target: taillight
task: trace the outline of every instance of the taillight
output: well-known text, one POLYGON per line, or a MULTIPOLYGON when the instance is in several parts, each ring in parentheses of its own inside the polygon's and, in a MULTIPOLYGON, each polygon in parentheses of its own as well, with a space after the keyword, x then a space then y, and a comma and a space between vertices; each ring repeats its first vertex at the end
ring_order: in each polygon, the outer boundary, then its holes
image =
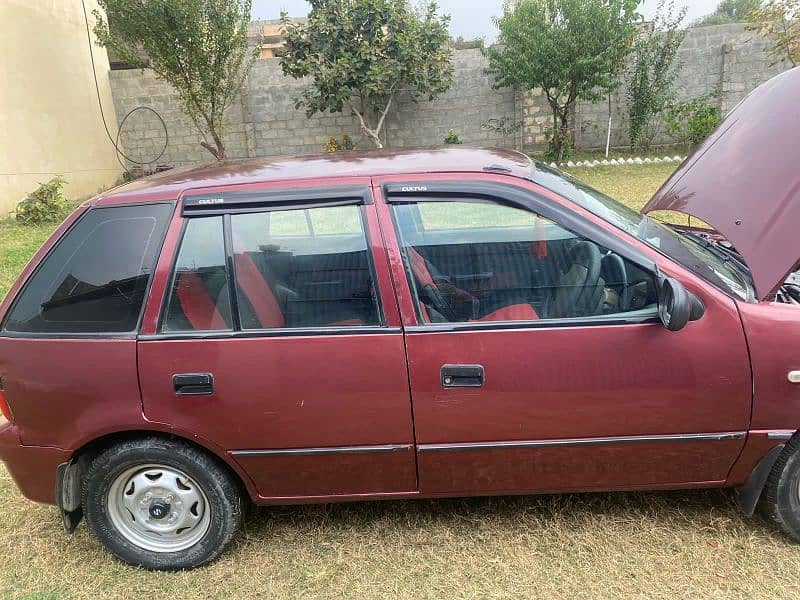
POLYGON ((6 401, 4 393, 3 384, 2 378, 0 378, 0 412, 5 418, 9 422, 13 421, 11 411, 6 401))

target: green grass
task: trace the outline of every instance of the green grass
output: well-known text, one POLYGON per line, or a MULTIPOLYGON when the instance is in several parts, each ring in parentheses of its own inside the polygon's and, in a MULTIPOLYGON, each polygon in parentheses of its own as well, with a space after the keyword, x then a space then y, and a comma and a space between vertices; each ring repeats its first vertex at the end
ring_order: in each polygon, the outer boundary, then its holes
POLYGON ((28 261, 55 229, 55 225, 25 226, 18 225, 12 220, 0 220, 0 299, 2 299, 28 261))
MULTIPOLYGON (((390 502, 270 508, 253 511, 236 542, 219 561, 204 569, 183 573, 149 573, 123 565, 104 552, 83 524, 73 537, 64 533, 56 509, 22 499, 6 470, 0 466, 0 598, 249 598, 410 598, 665 598, 796 597, 800 589, 798 570, 799 549, 760 517, 745 519, 735 507, 729 491, 565 495, 409 502, 390 502)), ((641 206, 671 170, 667 165, 577 170, 576 176, 635 207, 641 206)), ((0 223, 1 296, 52 227, 23 228, 8 222, 0 223)))

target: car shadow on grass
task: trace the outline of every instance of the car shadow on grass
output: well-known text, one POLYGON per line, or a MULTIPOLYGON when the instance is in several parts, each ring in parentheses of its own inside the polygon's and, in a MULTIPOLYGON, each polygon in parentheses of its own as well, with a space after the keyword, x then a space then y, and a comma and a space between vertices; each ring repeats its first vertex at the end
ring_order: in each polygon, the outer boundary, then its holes
POLYGON ((347 532, 363 535, 391 531, 399 535, 416 535, 429 530, 444 530, 469 536, 488 530, 496 532, 538 531, 548 534, 580 534, 590 530, 594 532, 606 530, 612 535, 649 529, 656 533, 735 536, 755 536, 779 542, 791 543, 772 523, 758 512, 751 518, 745 517, 736 506, 732 492, 728 490, 592 493, 464 498, 427 500, 387 501, 260 507, 249 512, 245 523, 246 537, 269 537, 285 535, 289 530, 312 532, 326 531, 333 536, 347 532))

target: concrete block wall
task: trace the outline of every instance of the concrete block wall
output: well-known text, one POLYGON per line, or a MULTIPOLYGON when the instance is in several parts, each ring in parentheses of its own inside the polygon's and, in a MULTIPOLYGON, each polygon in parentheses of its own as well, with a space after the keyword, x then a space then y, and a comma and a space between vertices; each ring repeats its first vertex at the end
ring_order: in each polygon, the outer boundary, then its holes
MULTIPOLYGON (((257 60, 242 93, 226 113, 225 143, 230 158, 321 153, 329 136, 339 139, 346 133, 362 148, 372 148, 371 142, 362 136, 356 118, 348 112, 334 114, 326 113, 307 118, 304 109, 295 109, 294 100, 308 83, 283 76, 278 59, 257 60)), ((389 146, 400 147, 441 145, 449 130, 453 128, 464 143, 514 147, 515 139, 482 126, 491 119, 506 119, 511 124, 517 117, 516 95, 512 89, 494 90, 486 72, 486 60, 478 49, 456 51, 454 56, 455 78, 452 90, 432 103, 423 98, 417 104, 401 93, 395 109, 387 120, 385 134, 389 146)), ((156 77, 151 70, 111 71, 111 82, 117 115, 120 123, 127 113, 138 106, 150 106, 164 119, 169 137, 168 150, 158 163, 175 166, 211 160, 211 155, 199 145, 201 137, 189 118, 182 113, 177 95, 170 86, 156 77)), ((138 111, 127 121, 120 137, 127 154, 138 160, 151 160, 163 144, 163 129, 154 115, 138 111)))
MULTIPOLYGON (((771 59, 767 53, 769 42, 755 32, 746 31, 744 24, 729 24, 689 29, 678 53, 678 59, 683 65, 675 84, 677 98, 682 100, 714 93, 718 96, 717 101, 724 115, 756 87, 787 68, 785 64, 770 66, 771 59)), ((575 131, 577 147, 585 149, 604 147, 606 141, 608 114, 608 103, 606 98, 596 103, 580 102, 576 108, 575 131)), ((612 97, 612 146, 623 147, 629 145, 626 93, 624 84, 612 97)), ((672 142, 665 131, 656 139, 656 143, 668 143, 672 142)))
MULTIPOLYGON (((506 147, 535 151, 545 148, 544 130, 552 124, 551 112, 541 90, 528 91, 493 88, 491 79, 486 73, 487 62, 478 48, 454 51, 455 78, 451 91, 435 101, 420 100, 417 104, 401 93, 386 123, 385 136, 389 147, 440 146, 451 127, 464 143, 506 147), (502 122, 510 129, 521 123, 521 128, 505 134, 487 124, 502 122)), ((308 120, 303 110, 294 108, 294 100, 308 83, 283 76, 278 58, 257 60, 241 95, 226 114, 225 140, 229 158, 320 153, 329 137, 348 135, 362 148, 373 147, 361 134, 356 119, 348 113, 316 115, 308 120)), ((782 63, 771 67, 766 41, 740 24, 690 29, 678 54, 683 68, 676 84, 678 98, 689 98, 716 92, 723 115, 756 86, 788 67, 782 63)), ((182 114, 176 93, 149 70, 111 71, 110 76, 118 122, 136 106, 150 106, 165 119, 170 145, 159 163, 175 166, 211 160, 211 155, 199 145, 200 135, 187 116, 182 114)), ((163 130, 154 115, 139 111, 124 125, 121 137, 126 153, 140 160, 152 159, 163 144, 163 130)), ((608 111, 607 99, 596 103, 580 102, 575 109, 575 145, 583 150, 605 146, 608 111)), ((624 147, 628 144, 625 85, 612 95, 612 146, 624 147)), ((667 135, 660 135, 656 143, 670 143, 667 135)))

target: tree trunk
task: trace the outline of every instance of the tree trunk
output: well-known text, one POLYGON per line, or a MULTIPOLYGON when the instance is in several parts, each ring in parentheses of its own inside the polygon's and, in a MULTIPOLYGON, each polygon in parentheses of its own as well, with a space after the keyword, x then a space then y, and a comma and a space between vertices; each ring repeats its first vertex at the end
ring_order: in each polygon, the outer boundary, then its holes
POLYGON ((563 108, 559 116, 561 123, 560 122, 559 145, 559 161, 563 161, 566 144, 568 143, 569 129, 569 106, 563 108))
POLYGON ((359 120, 361 132, 374 144, 377 149, 383 149, 384 146, 380 138, 380 132, 385 120, 386 113, 391 105, 391 99, 378 123, 377 127, 374 128, 370 127, 367 121, 369 118, 367 114, 367 109, 362 106, 362 111, 358 110, 351 102, 350 108, 359 120))

